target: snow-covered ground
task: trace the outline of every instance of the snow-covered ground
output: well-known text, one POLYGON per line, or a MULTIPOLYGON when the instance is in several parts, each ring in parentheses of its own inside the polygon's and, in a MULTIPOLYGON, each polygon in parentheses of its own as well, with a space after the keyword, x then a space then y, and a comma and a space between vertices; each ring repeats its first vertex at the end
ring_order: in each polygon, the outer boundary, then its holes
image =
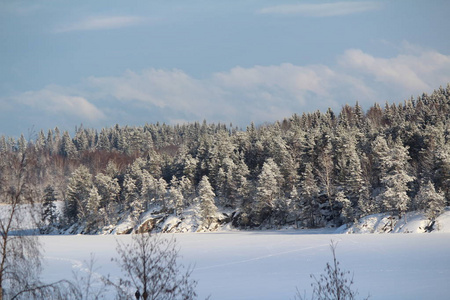
MULTIPOLYGON (((311 291, 309 274, 319 274, 323 272, 326 262, 332 260, 329 248, 330 239, 338 242, 337 255, 343 269, 354 271, 355 285, 363 296, 371 295, 371 299, 448 299, 450 294, 450 233, 416 234, 327 234, 322 231, 306 231, 277 231, 194 233, 174 234, 180 249, 183 263, 196 266, 192 276, 198 280, 198 290, 201 299, 211 294, 213 299, 293 299, 296 286, 301 290, 311 291)), ((96 254, 98 273, 105 275, 118 276, 120 270, 110 259, 116 256, 116 239, 125 242, 131 240, 129 235, 115 236, 111 235, 95 236, 78 236, 42 236, 40 240, 44 243, 46 264, 43 275, 45 281, 54 281, 61 278, 71 278, 72 270, 81 270, 82 262, 90 259, 90 253, 96 254)))
MULTIPOLYGON (((225 224, 218 232, 206 233, 193 233, 163 234, 168 237, 174 236, 178 243, 183 264, 194 266, 193 277, 198 280, 198 291, 201 300, 210 294, 212 299, 293 299, 297 288, 310 294, 311 274, 320 275, 326 265, 332 258, 329 246, 331 240, 338 242, 337 255, 343 269, 354 272, 355 286, 359 291, 361 297, 371 294, 371 299, 449 299, 450 290, 450 207, 438 218, 434 230, 430 233, 423 233, 428 222, 421 212, 408 213, 407 219, 394 220, 393 234, 348 234, 352 233, 379 233, 386 232, 386 225, 391 221, 386 214, 367 216, 349 228, 306 230, 287 229, 278 231, 235 231, 225 224)), ((113 278, 120 276, 119 267, 110 259, 116 256, 116 239, 126 243, 132 239, 130 235, 49 235, 40 237, 44 250, 45 262, 43 278, 46 282, 53 282, 63 278, 72 279, 72 271, 85 272, 84 261, 89 261, 91 252, 96 256, 96 272, 103 275, 109 275, 113 278)), ((7 207, 0 204, 0 217, 7 213, 7 207)), ((172 218, 165 221, 164 226, 176 223, 172 218)), ((191 225, 186 217, 184 227, 191 225)), ((23 226, 28 217, 23 217, 21 224, 23 226)))

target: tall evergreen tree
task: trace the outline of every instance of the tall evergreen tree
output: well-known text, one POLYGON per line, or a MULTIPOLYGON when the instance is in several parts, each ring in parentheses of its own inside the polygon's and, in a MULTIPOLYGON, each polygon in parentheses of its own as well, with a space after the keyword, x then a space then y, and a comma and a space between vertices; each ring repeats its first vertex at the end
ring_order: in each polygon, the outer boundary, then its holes
POLYGON ((283 181, 283 179, 279 168, 273 159, 269 158, 263 165, 262 170, 258 178, 256 189, 255 201, 254 208, 255 217, 257 222, 260 223, 266 219, 272 214, 272 210, 274 207, 275 202, 277 198, 282 197, 281 188, 283 181))
POLYGON ((428 218, 431 222, 435 220, 443 211, 445 207, 446 203, 445 202, 445 198, 442 192, 437 192, 432 182, 428 180, 428 182, 422 184, 415 198, 416 203, 417 203, 419 208, 424 210, 428 218))
POLYGON ((383 189, 378 197, 380 199, 385 211, 389 211, 402 217, 408 209, 410 203, 410 199, 407 193, 409 189, 408 183, 414 180, 414 177, 408 174, 408 162, 410 158, 408 154, 407 148, 403 146, 401 140, 397 139, 389 149, 380 155, 381 170, 382 168, 381 182, 383 185, 383 189))
POLYGON ((91 175, 87 167, 82 165, 73 172, 68 184, 67 191, 67 197, 65 209, 64 214, 67 220, 71 223, 73 223, 85 218, 87 215, 87 204, 91 190, 92 186, 92 182, 91 175))
POLYGON ((54 186, 49 185, 45 188, 44 192, 42 215, 41 219, 44 224, 49 225, 53 224, 56 220, 57 218, 55 201, 57 200, 56 197, 56 193, 53 187, 54 186))
POLYGON ((313 169, 311 164, 307 163, 305 167, 305 171, 302 175, 301 188, 300 190, 301 216, 300 218, 303 224, 308 227, 315 227, 319 225, 320 211, 319 201, 318 196, 319 189, 316 182, 315 177, 313 173, 313 169))
POLYGON ((200 214, 202 222, 202 227, 209 228, 217 211, 217 208, 215 204, 215 195, 213 191, 212 187, 207 176, 203 176, 199 184, 198 189, 198 200, 200 208, 200 214))
POLYGON ((76 148, 68 132, 66 131, 64 131, 63 136, 61 142, 60 150, 60 154, 64 156, 69 158, 73 158, 75 156, 76 152, 76 148))

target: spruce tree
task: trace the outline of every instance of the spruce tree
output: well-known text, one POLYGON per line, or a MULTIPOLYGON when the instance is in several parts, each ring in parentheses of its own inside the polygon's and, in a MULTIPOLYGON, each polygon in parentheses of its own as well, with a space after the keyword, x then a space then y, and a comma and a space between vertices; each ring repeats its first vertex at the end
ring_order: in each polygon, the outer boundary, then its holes
POLYGON ((444 211, 445 207, 445 198, 442 192, 437 192, 435 189, 434 184, 430 181, 422 184, 415 198, 415 200, 419 208, 425 211, 425 213, 430 222, 435 221, 436 218, 444 211))
POLYGON ((202 222, 202 226, 208 229, 213 220, 215 215, 217 212, 217 208, 214 201, 215 195, 213 191, 212 187, 206 174, 201 180, 198 187, 198 200, 200 208, 200 214, 202 222))
POLYGON ((336 203, 338 203, 340 207, 340 217, 343 223, 348 223, 354 220, 353 210, 352 205, 350 201, 346 196, 343 191, 339 191, 336 195, 336 200, 335 198, 336 203))
POLYGON ((320 208, 319 204, 318 195, 319 189, 316 182, 311 164, 307 163, 305 167, 305 171, 303 172, 302 177, 300 193, 301 220, 304 226, 311 227, 315 227, 318 225, 318 221, 320 217, 320 208))
POLYGON ((381 166, 383 171, 381 179, 384 188, 379 196, 384 207, 385 211, 389 211, 401 217, 405 214, 409 207, 410 203, 410 199, 407 193, 409 190, 408 183, 414 180, 414 177, 408 174, 408 162, 410 158, 408 154, 407 148, 403 146, 401 140, 397 139, 393 144, 381 157, 381 166))
POLYGON ((256 221, 260 223, 269 217, 272 213, 274 206, 275 202, 278 198, 282 196, 281 192, 281 188, 283 181, 283 179, 279 168, 273 159, 269 158, 263 165, 261 173, 259 174, 256 189, 255 201, 254 208, 254 212, 256 216, 256 221))
POLYGON ((56 212, 56 207, 55 203, 56 199, 56 193, 53 187, 54 186, 48 185, 45 189, 44 191, 42 216, 41 219, 44 224, 49 225, 53 224, 56 220, 57 217, 56 212))
POLYGON ((67 191, 67 199, 65 208, 64 212, 66 219, 69 223, 73 223, 79 221, 87 216, 87 204, 92 186, 92 182, 91 175, 88 169, 83 165, 82 165, 73 172, 68 184, 67 191))

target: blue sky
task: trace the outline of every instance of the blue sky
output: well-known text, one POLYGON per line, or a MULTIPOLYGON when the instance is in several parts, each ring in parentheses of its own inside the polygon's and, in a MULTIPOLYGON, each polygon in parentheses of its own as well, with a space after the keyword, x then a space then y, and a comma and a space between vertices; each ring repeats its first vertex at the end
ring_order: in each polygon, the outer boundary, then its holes
POLYGON ((260 123, 280 120, 293 114, 331 108, 337 112, 346 103, 353 105, 357 100, 365 109, 374 103, 398 102, 450 83, 450 42, 448 38, 450 1, 267 1, 261 0, 205 1, 59 1, 55 0, 27 1, 0 1, 0 134, 16 136, 33 131, 57 127, 72 131, 78 125, 97 128, 115 125, 142 125, 146 123, 165 122, 170 124, 196 121, 223 122, 245 127, 251 122, 260 123))

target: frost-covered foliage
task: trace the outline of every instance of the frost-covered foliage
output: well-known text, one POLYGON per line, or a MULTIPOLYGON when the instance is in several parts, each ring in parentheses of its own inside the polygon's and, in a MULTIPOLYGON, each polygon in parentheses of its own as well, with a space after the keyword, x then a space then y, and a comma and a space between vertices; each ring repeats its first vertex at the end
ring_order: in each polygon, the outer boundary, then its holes
MULTIPOLYGON (((45 187, 51 184, 58 200, 66 202, 64 214, 58 223, 75 232, 92 232, 113 227, 124 220, 131 220, 138 224, 147 213, 182 216, 184 211, 197 205, 202 180, 206 175, 211 188, 210 204, 233 212, 232 223, 238 227, 266 227, 290 225, 304 227, 336 226, 370 214, 388 212, 395 217, 402 217, 409 211, 427 208, 435 203, 439 207, 449 205, 450 194, 450 85, 432 92, 397 104, 373 105, 365 113, 359 104, 353 106, 345 105, 338 115, 332 111, 296 114, 279 122, 257 126, 251 123, 245 130, 222 124, 195 123, 182 125, 150 124, 140 127, 116 126, 98 131, 82 127, 76 128, 73 138, 67 131, 62 132, 57 128, 39 132, 36 139, 27 141, 22 135, 17 141, 10 137, 0 136, 0 155, 4 163, 27 150, 36 162, 35 170, 36 184, 33 197, 42 201, 45 187), (423 182, 429 181, 444 198, 432 201, 425 195, 415 199, 423 182)), ((429 208, 431 219, 441 211, 437 208, 429 208)))
POLYGON ((215 195, 212 188, 210 184, 207 176, 203 176, 202 180, 200 181, 198 189, 199 189, 198 194, 199 194, 198 199, 199 204, 200 208, 200 214, 202 221, 202 225, 207 228, 211 225, 212 220, 217 212, 217 208, 214 203, 214 199, 215 195))
POLYGON ((422 184, 420 188, 418 193, 415 198, 417 204, 418 204, 419 208, 425 210, 427 216, 430 221, 434 221, 443 211, 445 207, 445 198, 442 192, 438 192, 436 191, 432 182, 428 181, 427 183, 422 184))

